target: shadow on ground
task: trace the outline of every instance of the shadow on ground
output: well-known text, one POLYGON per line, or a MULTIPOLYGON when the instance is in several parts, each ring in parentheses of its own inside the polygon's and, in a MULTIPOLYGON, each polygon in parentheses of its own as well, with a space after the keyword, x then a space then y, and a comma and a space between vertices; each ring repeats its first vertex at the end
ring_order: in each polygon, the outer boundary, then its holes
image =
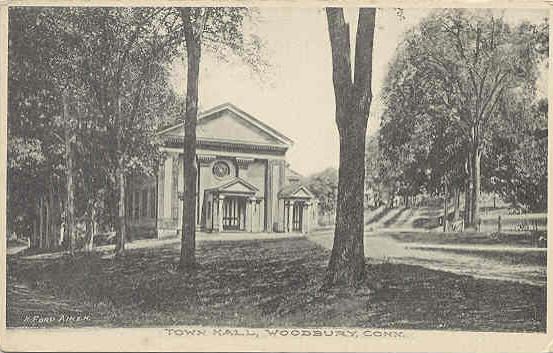
POLYGON ((192 273, 184 274, 175 270, 180 247, 176 244, 150 249, 131 250, 124 258, 115 258, 108 254, 79 254, 76 258, 34 259, 17 256, 10 257, 8 267, 8 326, 66 326, 57 322, 28 324, 24 317, 31 315, 46 316, 69 312, 83 313, 90 316, 90 320, 71 324, 77 326, 116 326, 209 325, 259 327, 286 326, 335 326, 492 331, 545 331, 545 288, 516 283, 493 280, 485 280, 408 265, 386 263, 367 265, 366 286, 356 290, 319 291, 330 253, 306 239, 292 239, 206 242, 198 244, 199 269, 192 273))

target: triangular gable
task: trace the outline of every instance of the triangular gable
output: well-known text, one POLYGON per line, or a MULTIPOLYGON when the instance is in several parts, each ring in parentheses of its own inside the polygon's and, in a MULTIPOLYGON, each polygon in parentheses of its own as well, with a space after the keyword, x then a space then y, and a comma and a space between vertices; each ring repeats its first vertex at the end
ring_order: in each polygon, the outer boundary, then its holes
POLYGON ((295 198, 314 198, 314 196, 307 188, 302 185, 297 185, 292 184, 285 186, 279 193, 279 197, 282 198, 286 199, 295 198))
MULTIPOLYGON (((270 145, 291 145, 292 141, 288 138, 272 128, 232 105, 228 103, 209 110, 200 114, 197 125, 197 136, 198 140, 213 140, 270 145)), ((184 126, 182 123, 159 132, 159 135, 174 136, 183 136, 184 132, 184 126)))
POLYGON ((220 191, 233 192, 254 192, 257 190, 253 190, 242 182, 237 182, 225 188, 220 189, 220 191))
POLYGON ((312 196, 312 195, 309 191, 302 187, 300 189, 295 192, 295 193, 291 195, 292 197, 303 198, 311 198, 312 196))
POLYGON ((255 186, 238 177, 234 179, 219 186, 209 189, 209 190, 222 192, 239 193, 254 193, 259 190, 255 186))

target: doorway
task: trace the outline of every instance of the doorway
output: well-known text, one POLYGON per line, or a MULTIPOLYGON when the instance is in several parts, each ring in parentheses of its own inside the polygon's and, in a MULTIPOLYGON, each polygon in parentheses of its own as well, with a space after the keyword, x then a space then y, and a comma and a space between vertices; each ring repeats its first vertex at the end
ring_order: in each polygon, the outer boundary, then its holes
POLYGON ((292 227, 292 231, 296 231, 300 232, 302 231, 303 213, 303 203, 297 202, 295 202, 293 208, 293 215, 292 219, 293 219, 292 227))
POLYGON ((245 221, 246 205, 245 198, 241 197, 226 197, 223 201, 223 230, 231 230, 238 231, 245 230, 245 221))

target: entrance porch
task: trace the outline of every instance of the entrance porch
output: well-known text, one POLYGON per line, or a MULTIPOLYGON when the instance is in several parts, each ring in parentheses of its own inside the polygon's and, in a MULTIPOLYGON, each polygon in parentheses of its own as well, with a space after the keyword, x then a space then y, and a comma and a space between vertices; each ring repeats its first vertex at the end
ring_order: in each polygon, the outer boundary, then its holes
POLYGON ((304 234, 309 233, 316 220, 317 205, 313 195, 310 191, 300 184, 294 184, 288 186, 281 190, 279 194, 282 210, 283 208, 283 227, 282 231, 289 233, 295 232, 304 234))
POLYGON ((240 178, 238 177, 217 187, 205 190, 204 202, 205 222, 204 230, 208 232, 259 232, 263 230, 263 200, 255 196, 258 189, 254 186, 240 178))

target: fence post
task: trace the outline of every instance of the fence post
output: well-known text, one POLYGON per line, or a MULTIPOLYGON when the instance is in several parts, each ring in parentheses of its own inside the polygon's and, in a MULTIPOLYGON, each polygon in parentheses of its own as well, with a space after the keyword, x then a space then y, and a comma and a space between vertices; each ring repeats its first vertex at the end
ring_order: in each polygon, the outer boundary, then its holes
POLYGON ((501 233, 501 215, 499 215, 498 218, 498 233, 501 233))

